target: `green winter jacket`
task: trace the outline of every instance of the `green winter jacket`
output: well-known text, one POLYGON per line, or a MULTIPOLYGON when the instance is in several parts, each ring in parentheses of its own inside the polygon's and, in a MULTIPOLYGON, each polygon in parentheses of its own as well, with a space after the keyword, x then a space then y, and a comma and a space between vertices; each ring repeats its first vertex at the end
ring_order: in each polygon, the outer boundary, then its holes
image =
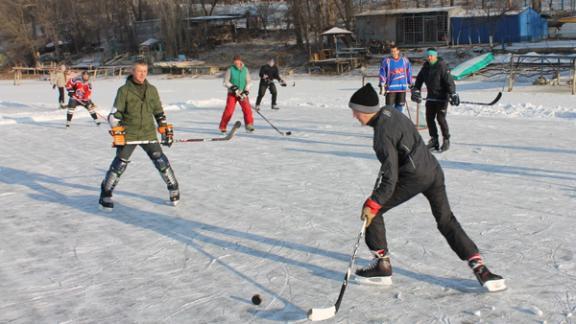
POLYGON ((125 127, 127 142, 134 141, 152 141, 157 140, 155 116, 163 114, 163 110, 157 89, 146 80, 143 85, 138 85, 132 81, 132 76, 127 78, 125 85, 119 88, 114 103, 115 112, 113 113, 114 117, 120 121, 120 125, 125 127))

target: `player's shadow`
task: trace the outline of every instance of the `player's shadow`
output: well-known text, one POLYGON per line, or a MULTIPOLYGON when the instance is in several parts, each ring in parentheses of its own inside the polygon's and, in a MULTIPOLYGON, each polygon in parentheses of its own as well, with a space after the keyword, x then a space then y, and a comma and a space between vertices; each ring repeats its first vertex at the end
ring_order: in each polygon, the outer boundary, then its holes
POLYGON ((477 147, 500 148, 510 150, 519 150, 533 152, 551 153, 566 154, 576 154, 576 150, 570 149, 566 149, 550 147, 526 146, 513 145, 493 144, 486 144, 464 143, 453 143, 457 145, 477 147))
MULTIPOLYGON (((470 171, 479 171, 493 174, 496 173, 510 175, 515 175, 538 178, 547 178, 561 180, 565 180, 576 181, 576 173, 574 172, 548 170, 544 169, 532 168, 516 166, 511 166, 491 164, 443 160, 438 161, 444 169, 454 169, 470 171)), ((338 157, 359 158, 373 160, 377 159, 373 153, 364 153, 340 151, 319 151, 303 149, 288 148, 289 151, 308 153, 337 156, 338 157)))
MULTIPOLYGON (((252 284, 260 291, 265 292, 284 303, 284 308, 277 310, 256 311, 250 310, 256 316, 270 320, 285 321, 301 320, 306 318, 305 311, 222 260, 205 249, 206 244, 242 254, 309 270, 312 275, 340 282, 350 255, 318 248, 299 243, 264 236, 168 215, 146 210, 119 205, 113 213, 100 212, 96 206, 97 195, 81 195, 71 196, 52 188, 56 186, 70 189, 97 192, 99 188, 85 185, 69 183, 59 178, 38 173, 3 167, 0 170, 0 183, 25 186, 35 192, 29 196, 33 199, 59 204, 101 217, 105 217, 122 223, 151 231, 189 246, 243 280, 252 284), (266 248, 256 248, 240 243, 238 239, 259 243, 259 247, 267 246, 298 251, 340 261, 343 268, 327 268, 295 259, 272 253, 266 248)), ((397 274, 417 280, 466 292, 470 291, 468 281, 419 274, 396 266, 395 270, 397 274)), ((144 195, 133 195, 151 202, 155 199, 144 195)))

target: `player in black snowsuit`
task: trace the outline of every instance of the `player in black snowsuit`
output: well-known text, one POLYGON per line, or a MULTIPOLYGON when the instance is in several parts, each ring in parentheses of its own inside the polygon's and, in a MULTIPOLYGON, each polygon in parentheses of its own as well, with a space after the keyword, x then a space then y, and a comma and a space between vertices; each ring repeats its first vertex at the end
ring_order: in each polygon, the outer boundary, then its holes
POLYGON ((277 90, 275 85, 273 81, 278 80, 282 86, 286 86, 285 81, 279 76, 279 72, 274 60, 275 59, 270 59, 267 64, 262 66, 259 72, 260 80, 258 94, 255 109, 259 111, 261 101, 264 96, 268 88, 272 96, 271 109, 279 109, 277 105, 277 90))
POLYGON ((452 106, 458 106, 460 101, 456 91, 454 80, 446 63, 443 59, 438 57, 438 53, 435 49, 431 48, 427 50, 427 60, 418 74, 413 88, 411 97, 412 101, 420 103, 422 99, 420 91, 423 83, 426 84, 427 91, 426 112, 426 120, 430 138, 427 148, 443 151, 449 150, 450 144, 450 136, 449 129, 446 118, 449 101, 452 106), (442 148, 440 147, 438 137, 438 131, 436 126, 435 119, 438 120, 443 138, 442 148))
POLYGON ((447 197, 443 170, 434 156, 427 148, 411 120, 391 106, 380 108, 376 92, 369 83, 353 94, 349 104, 354 116, 361 124, 371 126, 374 130, 373 148, 380 163, 379 183, 363 206, 362 219, 367 219, 366 243, 375 256, 375 262, 366 268, 357 270, 356 274, 359 281, 365 280, 374 283, 389 283, 392 272, 388 250, 383 214, 393 208, 422 193, 430 203, 432 213, 435 218, 438 229, 461 260, 467 260, 482 285, 487 280, 502 280, 500 284, 504 285, 502 278, 489 272, 485 265, 477 247, 464 231, 452 212, 447 197))

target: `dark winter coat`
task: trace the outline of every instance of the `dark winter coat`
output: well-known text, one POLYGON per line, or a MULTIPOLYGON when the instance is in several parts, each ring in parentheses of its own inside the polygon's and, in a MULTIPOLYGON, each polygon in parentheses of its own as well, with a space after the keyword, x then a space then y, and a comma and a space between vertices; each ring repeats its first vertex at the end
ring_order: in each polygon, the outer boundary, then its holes
POLYGON ((127 78, 125 85, 119 88, 114 103, 115 108, 114 117, 120 120, 120 125, 124 126, 126 130, 126 141, 150 141, 157 140, 156 129, 156 120, 155 116, 159 116, 164 113, 157 89, 146 80, 143 85, 138 85, 132 81, 132 76, 127 78))
POLYGON ((368 124, 374 128, 374 135, 373 148, 381 165, 381 181, 379 186, 373 193, 371 198, 383 206, 393 194, 397 184, 420 186, 420 184, 431 183, 435 176, 439 163, 425 145, 422 138, 414 126, 413 122, 394 108, 383 107, 368 124))
POLYGON ((275 79, 280 81, 281 79, 280 78, 278 69, 276 65, 272 66, 268 64, 264 65, 260 68, 260 70, 259 75, 261 79, 264 79, 264 75, 268 75, 268 80, 271 81, 275 79))
POLYGON ((456 93, 456 89, 454 81, 446 62, 442 58, 438 58, 438 60, 435 64, 425 63, 416 78, 416 81, 414 87, 419 90, 421 89, 423 83, 426 84, 428 98, 441 99, 448 100, 450 94, 456 93))

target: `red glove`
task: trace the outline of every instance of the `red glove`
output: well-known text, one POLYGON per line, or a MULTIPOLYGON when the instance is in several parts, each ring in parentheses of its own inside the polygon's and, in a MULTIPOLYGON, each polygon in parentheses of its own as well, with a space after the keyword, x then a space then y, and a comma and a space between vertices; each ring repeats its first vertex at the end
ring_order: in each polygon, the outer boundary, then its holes
POLYGON ((371 223, 373 219, 382 207, 382 206, 375 201, 370 198, 368 198, 365 202, 363 206, 361 216, 361 220, 367 220, 366 225, 366 227, 370 226, 371 223))

